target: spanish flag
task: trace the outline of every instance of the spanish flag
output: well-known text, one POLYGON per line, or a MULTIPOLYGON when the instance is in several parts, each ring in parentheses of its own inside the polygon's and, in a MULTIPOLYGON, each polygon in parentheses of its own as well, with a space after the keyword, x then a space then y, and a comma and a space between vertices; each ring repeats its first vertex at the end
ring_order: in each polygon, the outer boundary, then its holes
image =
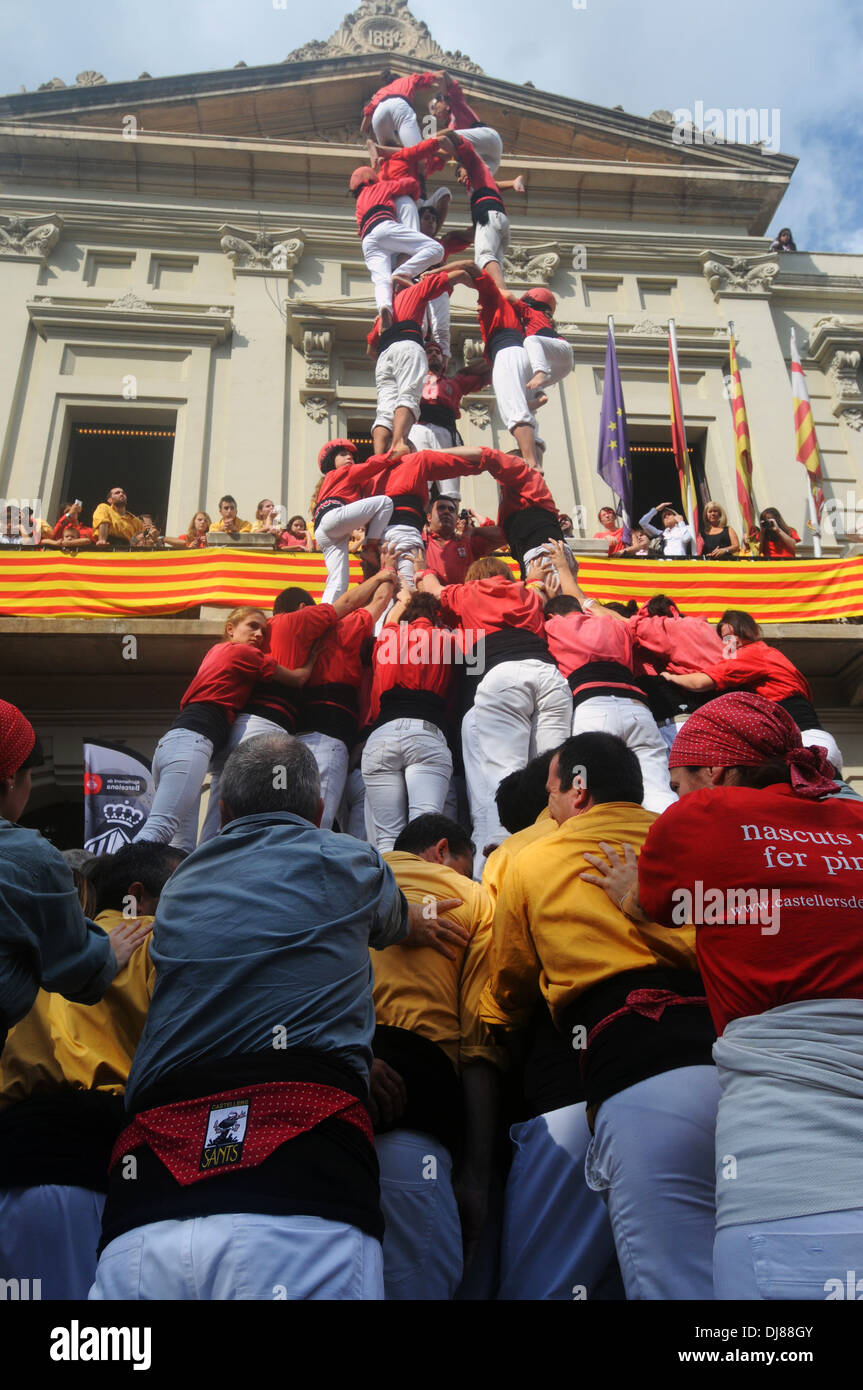
POLYGON ((701 554, 702 544, 697 501, 686 439, 685 419, 683 413, 675 323, 672 318, 669 322, 669 362, 668 369, 669 379, 672 446, 679 475, 681 498, 696 540, 697 552, 701 554))
POLYGON ((807 469, 814 506, 816 528, 820 521, 824 500, 820 454, 806 381, 797 346, 795 329, 791 329, 791 374, 794 404, 794 417, 796 440, 796 459, 807 469))
POLYGON ((746 535, 755 527, 755 511, 752 493, 752 461, 749 428, 740 372, 737 361, 734 334, 730 331, 731 402, 735 439, 736 475, 737 493, 746 535))

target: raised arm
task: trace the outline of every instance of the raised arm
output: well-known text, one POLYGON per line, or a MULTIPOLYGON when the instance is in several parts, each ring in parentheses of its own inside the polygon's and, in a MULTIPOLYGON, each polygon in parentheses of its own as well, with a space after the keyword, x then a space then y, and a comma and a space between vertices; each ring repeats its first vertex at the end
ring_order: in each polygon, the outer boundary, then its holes
POLYGON ((350 589, 333 602, 332 606, 339 619, 361 607, 366 606, 381 585, 390 585, 394 589, 398 582, 397 573, 393 570, 387 568, 381 570, 363 583, 350 589))

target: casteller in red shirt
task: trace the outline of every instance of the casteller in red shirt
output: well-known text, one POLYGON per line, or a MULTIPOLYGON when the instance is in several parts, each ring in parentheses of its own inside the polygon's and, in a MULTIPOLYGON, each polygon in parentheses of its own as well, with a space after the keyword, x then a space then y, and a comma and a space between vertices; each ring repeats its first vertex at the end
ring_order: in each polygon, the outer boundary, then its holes
POLYGON ((697 957, 717 1034, 731 1021, 802 1000, 863 998, 863 803, 835 796, 816 801, 796 796, 791 786, 776 784, 760 790, 725 785, 691 793, 667 809, 652 825, 638 860, 639 900, 650 918, 668 928, 695 920, 697 957), (727 897, 729 890, 750 890, 749 904, 727 897), (764 896, 756 910, 752 890, 764 896))
POLYGON ((375 108, 383 101, 393 97, 400 97, 409 103, 413 103, 416 92, 436 85, 438 78, 434 72, 421 72, 398 78, 377 90, 363 109, 364 124, 370 121, 375 108))
MULTIPOLYGON (((313 643, 339 620, 331 604, 309 604, 292 612, 277 614, 268 622, 268 643, 270 651, 278 663, 291 669, 297 669, 304 665, 313 643)), ((299 703, 298 691, 264 680, 256 685, 246 707, 246 712, 257 714, 272 721, 289 733, 294 733, 297 724, 299 703)))
POLYGON ((669 617, 660 615, 652 616, 642 609, 627 621, 641 655, 646 652, 659 659, 652 663, 655 670, 665 670, 677 674, 705 672, 707 668, 721 661, 723 657, 723 645, 714 628, 705 619, 698 617, 669 617))
POLYGON ((702 672, 711 679, 718 690, 723 692, 738 689, 747 689, 776 702, 795 696, 801 696, 808 701, 812 702, 812 692, 804 676, 782 653, 761 640, 740 644, 734 654, 711 665, 702 667, 702 672))
POLYGON ((216 644, 206 655, 180 701, 180 708, 184 709, 191 703, 212 703, 221 706, 232 724, 238 712, 244 708, 257 682, 270 680, 279 664, 272 655, 248 643, 227 641, 216 644))

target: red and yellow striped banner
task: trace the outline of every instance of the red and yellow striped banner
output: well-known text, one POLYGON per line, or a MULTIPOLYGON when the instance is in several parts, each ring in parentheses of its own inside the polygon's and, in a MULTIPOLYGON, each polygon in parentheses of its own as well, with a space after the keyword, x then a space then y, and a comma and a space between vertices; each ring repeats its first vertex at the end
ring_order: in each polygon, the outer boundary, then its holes
MULTIPOLYGON (((195 550, 182 552, 79 554, 16 551, 0 554, 0 615, 27 618, 150 617, 177 614, 204 604, 226 608, 254 603, 269 610, 277 593, 288 586, 301 586, 319 601, 327 577, 322 555, 315 553, 290 554, 195 550)), ((604 601, 643 601, 660 591, 671 595, 685 614, 717 619, 726 608, 744 609, 762 623, 827 621, 863 614, 863 557, 838 560, 708 562, 628 560, 585 557, 579 563, 579 580, 588 594, 604 601)), ((352 583, 361 580, 360 563, 351 561, 352 583)))

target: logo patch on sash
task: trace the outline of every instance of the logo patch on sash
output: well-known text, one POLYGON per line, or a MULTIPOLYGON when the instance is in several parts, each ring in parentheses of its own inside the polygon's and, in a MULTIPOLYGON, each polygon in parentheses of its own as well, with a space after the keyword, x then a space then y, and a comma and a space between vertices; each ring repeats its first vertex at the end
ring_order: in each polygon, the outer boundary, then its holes
POLYGON ((249 1102, 238 1102, 232 1105, 214 1108, 209 1111, 206 1128, 205 1142, 199 1168, 202 1172, 237 1164, 241 1162, 250 1106, 249 1102))

